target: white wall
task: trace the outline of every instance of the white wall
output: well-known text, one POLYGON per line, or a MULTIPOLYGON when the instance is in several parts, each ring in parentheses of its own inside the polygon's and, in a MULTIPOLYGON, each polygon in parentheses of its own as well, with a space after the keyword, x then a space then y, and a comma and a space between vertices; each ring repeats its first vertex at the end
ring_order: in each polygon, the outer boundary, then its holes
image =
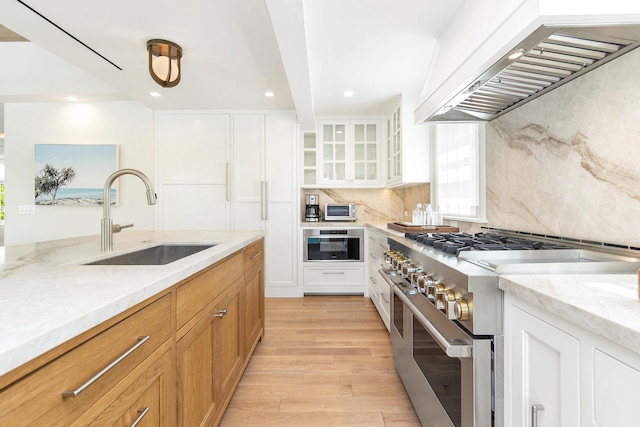
MULTIPOLYGON (((104 102, 100 103, 5 103, 6 220, 5 225, 5 244, 10 245, 85 235, 96 235, 96 245, 99 245, 100 222, 102 215, 102 207, 83 207, 37 206, 36 215, 22 215, 18 213, 19 205, 34 205, 34 144, 118 144, 120 148, 120 168, 136 168, 148 175, 153 182, 157 183, 153 127, 153 111, 135 102, 104 102)), ((125 176, 120 178, 120 205, 112 208, 111 213, 115 223, 123 224, 134 223, 137 229, 155 229, 156 206, 147 206, 143 183, 137 177, 125 176)))

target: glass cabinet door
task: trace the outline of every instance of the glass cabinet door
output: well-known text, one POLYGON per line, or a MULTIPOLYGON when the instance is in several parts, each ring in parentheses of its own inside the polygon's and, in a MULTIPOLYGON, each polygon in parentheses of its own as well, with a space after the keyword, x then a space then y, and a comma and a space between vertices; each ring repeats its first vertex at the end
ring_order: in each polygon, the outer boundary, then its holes
POLYGON ((353 123, 354 168, 354 177, 355 181, 370 181, 378 179, 377 173, 378 167, 377 151, 378 141, 378 132, 377 125, 373 123, 353 123))
POLYGON ((345 181, 347 177, 346 172, 347 159, 346 154, 347 149, 346 124, 322 124, 323 175, 323 179, 329 181, 345 181))

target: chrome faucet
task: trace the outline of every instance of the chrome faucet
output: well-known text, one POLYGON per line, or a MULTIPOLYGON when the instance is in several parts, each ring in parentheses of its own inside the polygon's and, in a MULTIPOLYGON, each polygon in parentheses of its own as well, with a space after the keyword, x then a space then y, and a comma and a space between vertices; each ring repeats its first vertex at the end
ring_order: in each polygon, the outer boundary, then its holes
POLYGON ((143 173, 134 169, 122 169, 115 172, 107 178, 104 186, 103 201, 103 217, 101 223, 101 251, 110 251, 113 247, 113 231, 118 232, 123 228, 133 227, 133 224, 123 225, 114 225, 111 216, 111 196, 110 192, 113 182, 119 177, 126 174, 130 174, 136 176, 142 180, 146 188, 147 201, 149 205, 156 205, 157 197, 149 178, 143 173))

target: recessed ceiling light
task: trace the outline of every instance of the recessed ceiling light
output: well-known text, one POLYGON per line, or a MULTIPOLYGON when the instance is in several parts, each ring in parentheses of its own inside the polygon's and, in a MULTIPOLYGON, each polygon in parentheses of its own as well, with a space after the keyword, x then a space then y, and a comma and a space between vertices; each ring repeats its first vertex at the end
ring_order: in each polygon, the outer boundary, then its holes
POLYGON ((65 99, 68 101, 78 101, 78 99, 76 97, 72 96, 67 96, 65 99))
POLYGON ((150 94, 149 92, 150 96, 155 97, 159 97, 162 95, 158 92, 150 92, 150 94))
POLYGON ((274 92, 268 91, 266 93, 265 91, 265 96, 268 97, 274 97, 274 92))
POLYGON ((354 91, 352 90, 347 90, 344 92, 344 96, 347 97, 352 97, 354 95, 354 91))

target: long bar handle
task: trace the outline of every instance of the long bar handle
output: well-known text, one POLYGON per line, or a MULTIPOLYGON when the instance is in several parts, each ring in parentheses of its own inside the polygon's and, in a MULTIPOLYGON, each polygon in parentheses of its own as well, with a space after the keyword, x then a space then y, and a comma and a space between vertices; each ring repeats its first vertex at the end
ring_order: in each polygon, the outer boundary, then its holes
POLYGON ((252 255, 250 259, 252 260, 256 258, 262 254, 262 251, 260 251, 256 252, 253 256, 252 255))
POLYGON ((533 404, 531 408, 532 412, 531 425, 533 427, 538 427, 538 412, 545 410, 544 405, 540 404, 533 404))
POLYGON ((136 427, 148 412, 149 412, 150 408, 151 407, 148 407, 144 408, 139 408, 138 411, 139 415, 134 421, 131 425, 130 427, 136 427))
POLYGON ((406 306, 410 309, 414 316, 424 327, 439 345, 448 357, 468 358, 472 357, 472 344, 452 344, 425 316, 416 309, 413 306, 408 299, 398 287, 394 286, 393 288, 394 292, 406 306))
POLYGON ((268 209, 267 200, 268 196, 267 193, 268 189, 267 185, 267 181, 261 181, 261 204, 262 216, 262 220, 268 220, 268 209))
POLYGON ((231 179, 230 174, 230 163, 226 163, 226 170, 225 174, 226 178, 226 189, 225 187, 226 195, 226 201, 230 201, 231 200, 230 187, 230 183, 231 179))
POLYGON ((66 398, 71 397, 75 398, 76 397, 95 382, 101 377, 118 364, 133 352, 141 346, 148 340, 150 339, 150 336, 140 336, 137 343, 111 363, 94 376, 87 381, 75 390, 69 390, 62 392, 62 396, 66 398))
POLYGON ((342 275, 346 273, 344 272, 326 272, 326 271, 322 273, 325 275, 342 275))

